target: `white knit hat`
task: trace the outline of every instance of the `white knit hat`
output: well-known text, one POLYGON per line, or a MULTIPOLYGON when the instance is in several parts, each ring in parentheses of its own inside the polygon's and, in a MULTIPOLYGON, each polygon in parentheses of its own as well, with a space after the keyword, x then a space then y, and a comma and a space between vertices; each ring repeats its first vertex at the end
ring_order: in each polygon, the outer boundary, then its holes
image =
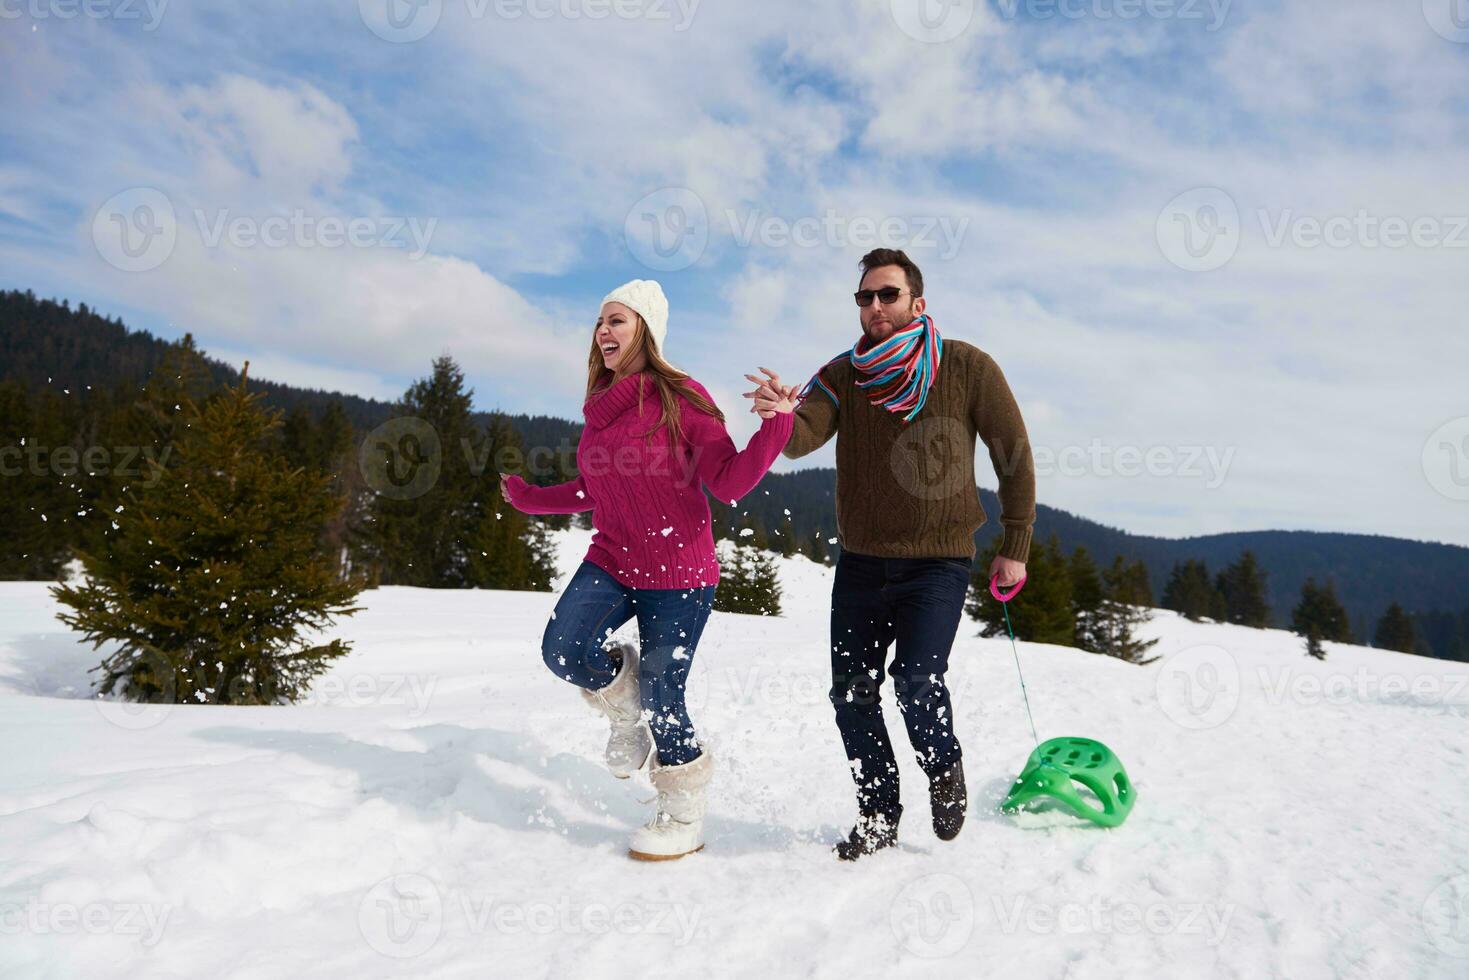
POLYGON ((668 315, 668 301, 659 283, 654 280, 634 279, 615 289, 603 299, 602 306, 611 301, 621 303, 639 314, 646 323, 660 356, 664 354, 668 315))

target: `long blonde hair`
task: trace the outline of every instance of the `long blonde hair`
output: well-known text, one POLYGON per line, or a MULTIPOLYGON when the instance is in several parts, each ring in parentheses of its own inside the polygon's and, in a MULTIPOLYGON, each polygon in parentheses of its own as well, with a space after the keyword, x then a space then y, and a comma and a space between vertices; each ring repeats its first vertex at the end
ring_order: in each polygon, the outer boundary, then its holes
MULTIPOLYGON (((640 350, 647 353, 647 365, 643 372, 650 376, 662 403, 662 413, 659 421, 642 435, 646 440, 659 429, 667 425, 670 435, 670 446, 676 449, 682 435, 677 398, 681 396, 689 401, 698 410, 713 416, 721 423, 726 422, 723 413, 707 398, 686 382, 689 376, 668 364, 661 356, 642 316, 634 311, 636 326, 634 336, 624 350, 624 357, 635 361, 640 350)), ((586 400, 591 401, 602 396, 611 386, 613 372, 604 366, 602 355, 594 332, 590 349, 586 400)), ((638 409, 641 415, 645 383, 639 378, 638 409)))

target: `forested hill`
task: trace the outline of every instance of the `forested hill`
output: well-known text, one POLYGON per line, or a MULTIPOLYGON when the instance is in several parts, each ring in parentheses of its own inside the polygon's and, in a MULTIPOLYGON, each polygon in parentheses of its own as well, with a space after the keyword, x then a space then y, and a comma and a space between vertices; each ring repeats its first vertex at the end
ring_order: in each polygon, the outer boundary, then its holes
MULTIPOLYGON (((1267 574, 1267 595, 1274 625, 1289 625, 1290 611, 1307 577, 1333 581, 1357 635, 1370 640, 1374 624, 1393 600, 1415 615, 1418 630, 1437 655, 1469 661, 1469 548, 1371 535, 1266 529, 1172 540, 1128 533, 1043 504, 1038 507, 1037 538, 1056 535, 1064 551, 1083 546, 1104 566, 1117 555, 1145 563, 1155 592, 1160 594, 1174 564, 1192 559, 1205 561, 1212 572, 1223 568, 1249 549, 1267 574)), ((169 350, 169 343, 145 331, 128 329, 119 319, 99 316, 86 306, 40 299, 29 291, 0 291, 0 381, 17 380, 29 389, 140 386, 169 350)), ((819 468, 769 476, 739 507, 770 532, 770 546, 779 547, 781 535, 825 543, 835 535, 833 469, 819 468)), ((358 433, 366 432, 395 414, 391 403, 344 393, 298 388, 252 377, 252 388, 264 392, 268 403, 287 411, 296 410, 319 418, 335 401, 358 433)), ((575 447, 581 424, 547 416, 508 416, 525 446, 575 447)), ((981 500, 992 521, 976 536, 981 549, 996 531, 1000 505, 992 490, 981 488, 981 500)), ((238 368, 209 358, 210 371, 220 384, 238 381, 238 368)))

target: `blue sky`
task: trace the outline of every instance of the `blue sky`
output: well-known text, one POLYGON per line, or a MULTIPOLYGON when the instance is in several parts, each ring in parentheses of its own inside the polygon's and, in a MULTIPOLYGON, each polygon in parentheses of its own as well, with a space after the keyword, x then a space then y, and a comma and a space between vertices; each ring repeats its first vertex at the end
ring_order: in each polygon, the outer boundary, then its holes
MULTIPOLYGON (((740 443, 753 429, 741 375, 763 364, 798 382, 856 338, 855 263, 875 243, 905 246, 923 268, 940 331, 990 351, 1008 375, 1042 459, 1040 500, 1128 530, 1170 536, 1268 528, 1358 531, 1469 544, 1469 339, 1462 322, 1469 291, 1469 0, 1348 0, 1335 4, 1159 0, 884 0, 796 3, 690 0, 368 0, 311 4, 0 1, 0 284, 84 303, 169 338, 190 329, 208 351, 278 380, 392 399, 444 351, 462 364, 480 407, 577 417, 596 304, 621 281, 657 277, 672 301, 667 356, 713 391, 740 443)), ((832 462, 829 448, 779 470, 832 462)))

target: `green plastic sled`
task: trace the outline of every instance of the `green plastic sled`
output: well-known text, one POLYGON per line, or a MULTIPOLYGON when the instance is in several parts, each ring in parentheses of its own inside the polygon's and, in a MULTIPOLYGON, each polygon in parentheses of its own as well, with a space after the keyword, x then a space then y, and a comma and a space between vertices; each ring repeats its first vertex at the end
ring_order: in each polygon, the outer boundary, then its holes
POLYGON ((1092 739, 1081 737, 1058 737, 1042 743, 1031 753, 1024 768, 1001 807, 1002 812, 1013 813, 1040 798, 1059 801, 1078 816, 1104 827, 1117 827, 1125 821, 1135 802, 1135 791, 1119 759, 1106 745, 1092 739), (1101 804, 1100 808, 1077 791, 1078 783, 1090 791, 1101 804))

